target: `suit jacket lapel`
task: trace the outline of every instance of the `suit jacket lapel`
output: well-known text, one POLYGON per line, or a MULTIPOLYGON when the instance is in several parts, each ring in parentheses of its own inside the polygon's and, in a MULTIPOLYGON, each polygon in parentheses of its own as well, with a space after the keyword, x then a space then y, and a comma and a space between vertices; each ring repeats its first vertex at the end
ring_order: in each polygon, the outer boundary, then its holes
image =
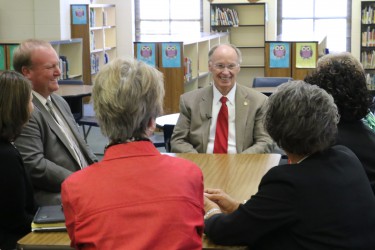
MULTIPOLYGON (((250 107, 250 101, 248 97, 248 94, 237 84, 236 92, 235 97, 236 114, 235 115, 236 119, 235 123, 236 131, 245 131, 247 116, 249 113, 248 111, 250 107)), ((242 134, 236 132, 236 144, 237 152, 243 152, 244 137, 242 134)))
POLYGON ((52 116, 46 108, 39 100, 39 99, 34 96, 33 101, 33 103, 38 110, 42 113, 42 115, 46 120, 48 124, 51 129, 62 142, 66 148, 70 151, 71 155, 74 155, 74 152, 72 150, 66 137, 63 133, 61 129, 59 128, 57 124, 54 120, 52 116))
POLYGON ((202 137, 201 135, 202 140, 203 150, 205 152, 207 148, 211 119, 212 115, 212 111, 213 91, 213 87, 211 86, 212 87, 207 87, 202 95, 202 98, 199 105, 200 109, 200 113, 202 122, 201 131, 202 137))

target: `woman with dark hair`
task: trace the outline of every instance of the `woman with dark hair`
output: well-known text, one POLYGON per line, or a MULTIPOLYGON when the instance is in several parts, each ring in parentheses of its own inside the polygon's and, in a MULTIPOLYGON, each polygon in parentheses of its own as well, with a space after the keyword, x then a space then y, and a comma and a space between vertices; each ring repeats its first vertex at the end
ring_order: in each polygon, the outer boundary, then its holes
POLYGON ((369 112, 371 103, 371 99, 370 94, 367 88, 365 73, 360 62, 347 52, 342 53, 325 55, 318 61, 317 68, 312 74, 305 77, 305 81, 311 84, 316 85, 324 89, 333 96, 335 102, 338 108, 340 116, 340 121, 338 125, 338 134, 336 144, 344 145, 351 149, 357 156, 364 167, 371 184, 374 194, 375 192, 375 134, 363 121, 366 116, 369 112))
POLYGON ((13 144, 14 141, 21 132, 22 127, 28 122, 33 108, 30 82, 20 74, 12 71, 6 71, 0 75, 0 172, 0 199, 1 203, 0 210, 0 249, 15 249, 17 240, 31 231, 31 224, 36 209, 33 198, 33 190, 25 170, 22 158, 20 154, 13 144))
POLYGON ((264 249, 317 249, 321 250, 330 249, 375 249, 375 199, 365 173, 359 160, 351 150, 344 146, 339 145, 333 146, 336 137, 339 118, 337 108, 331 96, 321 88, 298 81, 282 84, 275 93, 270 96, 265 121, 265 127, 271 137, 286 153, 291 163, 274 167, 267 172, 261 181, 258 192, 244 204, 234 200, 221 190, 207 188, 205 192, 205 233, 214 243, 229 245, 247 245, 251 250, 264 249))

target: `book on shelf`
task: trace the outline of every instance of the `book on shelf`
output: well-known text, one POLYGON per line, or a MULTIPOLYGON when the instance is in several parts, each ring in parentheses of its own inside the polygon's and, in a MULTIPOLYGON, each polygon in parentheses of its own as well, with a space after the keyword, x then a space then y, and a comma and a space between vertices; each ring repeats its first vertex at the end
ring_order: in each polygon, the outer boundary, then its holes
POLYGON ((33 232, 53 231, 66 231, 65 220, 64 213, 61 205, 53 205, 51 206, 43 206, 39 207, 34 217, 33 221, 31 225, 31 228, 33 232))
POLYGON ((235 9, 225 8, 215 7, 215 10, 212 12, 211 17, 211 24, 215 26, 215 25, 232 26, 238 26, 239 24, 239 20, 237 12, 235 9))
POLYGON ((362 8, 361 19, 362 24, 375 24, 375 13, 374 9, 375 5, 369 5, 363 9, 362 8))
POLYGON ((192 78, 192 70, 191 66, 192 60, 190 58, 186 57, 184 59, 184 77, 186 82, 190 81, 192 78))
POLYGON ((90 9, 90 27, 94 27, 96 26, 95 19, 95 14, 96 16, 95 11, 95 9, 91 8, 93 9, 90 9))
POLYGON ((59 56, 59 64, 61 72, 60 80, 61 79, 68 79, 69 77, 68 70, 69 72, 69 67, 68 58, 67 60, 66 56, 59 56))

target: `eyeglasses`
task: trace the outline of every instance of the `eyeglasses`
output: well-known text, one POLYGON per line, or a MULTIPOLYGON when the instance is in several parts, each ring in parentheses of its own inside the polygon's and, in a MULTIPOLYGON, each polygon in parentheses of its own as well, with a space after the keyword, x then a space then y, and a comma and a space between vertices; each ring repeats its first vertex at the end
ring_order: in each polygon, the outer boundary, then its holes
POLYGON ((231 64, 227 65, 223 64, 214 64, 214 67, 215 69, 223 71, 226 67, 229 70, 233 70, 237 68, 240 65, 238 64, 231 64))

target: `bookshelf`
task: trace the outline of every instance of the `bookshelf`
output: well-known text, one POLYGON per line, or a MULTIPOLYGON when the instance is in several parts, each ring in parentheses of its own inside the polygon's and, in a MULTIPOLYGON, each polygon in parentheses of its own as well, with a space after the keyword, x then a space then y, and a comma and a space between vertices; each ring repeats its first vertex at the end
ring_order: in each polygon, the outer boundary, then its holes
POLYGON ((361 4, 361 43, 360 52, 361 54, 360 59, 363 66, 366 72, 372 78, 375 73, 375 1, 362 1, 361 4))
POLYGON ((71 38, 82 38, 83 42, 83 65, 86 65, 83 69, 83 81, 87 84, 92 84, 93 78, 103 65, 116 58, 117 54, 116 39, 117 41, 116 26, 116 6, 113 4, 73 4, 71 7, 71 38))
POLYGON ((229 40, 241 50, 242 58, 241 69, 237 79, 239 84, 251 87, 254 77, 263 77, 265 73, 265 63, 264 59, 267 21, 267 9, 266 3, 217 3, 219 4, 210 3, 211 25, 211 32, 223 32, 228 31, 230 35, 229 40))
POLYGON ((77 39, 62 40, 54 41, 50 41, 51 45, 56 51, 60 58, 61 79, 82 79, 83 69, 82 70, 83 60, 82 62, 83 56, 83 52, 82 39, 76 38, 77 39), (65 58, 65 63, 63 66, 63 62, 62 58, 65 58))
POLYGON ((155 67, 164 74, 165 87, 164 110, 164 114, 179 113, 179 99, 181 94, 196 89, 210 85, 211 77, 208 68, 208 51, 215 45, 223 43, 229 43, 229 33, 221 32, 223 33, 204 33, 190 34, 188 38, 185 36, 154 35, 137 37, 134 43, 134 57, 155 67), (170 47, 176 47, 178 52, 173 60, 173 64, 168 64, 167 61, 166 50, 170 47), (148 52, 143 52, 145 50, 148 52))
MULTIPOLYGON (((67 66, 63 67, 62 65, 62 61, 60 60, 61 79, 82 79, 82 39, 69 39, 67 40, 59 40, 49 41, 56 52, 60 58, 64 58, 67 66)), ((4 70, 13 70, 13 59, 12 61, 13 50, 23 41, 0 41, 0 72, 4 70)))

